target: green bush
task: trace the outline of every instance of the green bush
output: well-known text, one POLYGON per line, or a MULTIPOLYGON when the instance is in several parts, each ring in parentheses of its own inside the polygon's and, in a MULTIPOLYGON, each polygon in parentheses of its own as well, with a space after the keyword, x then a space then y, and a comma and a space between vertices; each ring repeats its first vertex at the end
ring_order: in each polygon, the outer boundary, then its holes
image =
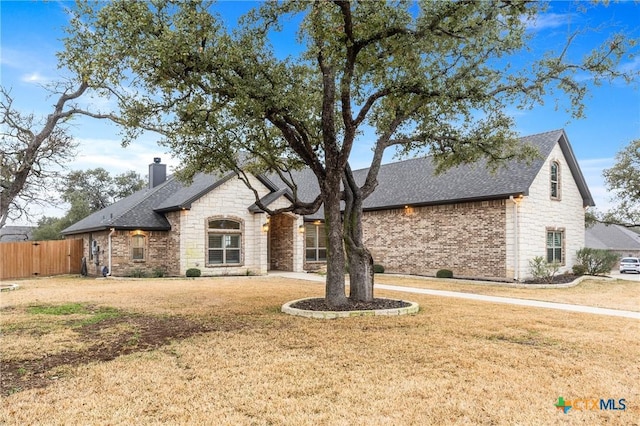
POLYGON ((379 264, 374 264, 373 267, 374 273, 384 273, 385 269, 383 265, 379 264))
POLYGON ((436 276, 438 278, 453 278, 453 272, 450 270, 446 269, 442 269, 437 271, 436 276))
POLYGON ((201 275, 201 270, 197 268, 191 268, 186 270, 186 277, 200 277, 201 275))
POLYGON ((165 270, 161 267, 157 267, 153 269, 152 276, 155 278, 161 278, 165 276, 166 274, 165 270))
POLYGON ((576 252, 578 264, 583 267, 586 275, 596 275, 609 274, 619 259, 616 254, 604 249, 582 248, 576 252))
POLYGON ((581 276, 586 274, 587 269, 584 265, 580 264, 575 264, 574 266, 573 264, 572 270, 573 274, 577 276, 581 276))
POLYGON ((146 273, 143 269, 139 268, 134 268, 129 272, 129 276, 131 277, 138 278, 144 278, 146 277, 146 273))
POLYGON ((554 277, 558 271, 560 267, 560 263, 554 262, 549 263, 541 256, 537 256, 529 261, 529 265, 531 273, 534 279, 543 281, 548 283, 552 282, 554 277))

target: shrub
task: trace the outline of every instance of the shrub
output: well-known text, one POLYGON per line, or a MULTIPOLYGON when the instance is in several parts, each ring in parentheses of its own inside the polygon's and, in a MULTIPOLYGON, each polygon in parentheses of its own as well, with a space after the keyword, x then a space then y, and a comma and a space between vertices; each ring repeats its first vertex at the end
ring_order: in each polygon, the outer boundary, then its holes
POLYGON ((529 265, 531 273, 534 279, 543 281, 548 283, 552 282, 554 277, 560 268, 560 264, 557 262, 553 262, 549 263, 541 256, 537 256, 529 261, 529 265))
POLYGON ((582 248, 576 252, 578 264, 584 268, 586 274, 591 275, 597 275, 608 274, 614 267, 618 260, 618 256, 616 254, 604 249, 582 248))
POLYGON ((160 267, 157 267, 153 269, 152 276, 155 278, 160 278, 165 276, 166 274, 164 269, 160 267))
POLYGON ((438 278, 453 278, 453 272, 450 270, 446 269, 442 269, 437 271, 436 276, 438 278))
POLYGON ((373 268, 374 273, 384 273, 385 270, 383 265, 379 264, 375 264, 374 263, 373 268))
POLYGON ((139 278, 144 278, 146 277, 146 273, 143 269, 139 268, 135 268, 131 270, 129 274, 130 277, 139 278))
POLYGON ((201 276, 201 272, 200 269, 196 268, 188 268, 186 272, 186 277, 199 277, 201 276))
POLYGON ((572 270, 573 274, 577 276, 581 276, 586 274, 587 268, 581 264, 575 264, 574 266, 573 264, 572 270))

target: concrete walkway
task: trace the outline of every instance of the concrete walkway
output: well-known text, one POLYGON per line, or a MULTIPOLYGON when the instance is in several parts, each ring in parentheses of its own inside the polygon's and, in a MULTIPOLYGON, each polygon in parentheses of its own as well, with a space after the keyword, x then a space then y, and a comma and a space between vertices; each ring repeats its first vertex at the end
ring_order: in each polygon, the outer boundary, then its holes
MULTIPOLYGON (((458 292, 410 287, 382 284, 376 284, 374 288, 384 290, 418 294, 423 294, 442 297, 448 297, 479 301, 534 307, 567 311, 628 318, 636 319, 640 319, 640 312, 628 311, 579 305, 575 305, 562 303, 540 301, 507 297, 492 296, 458 292)), ((325 277, 316 274, 272 271, 268 275, 293 279, 320 282, 325 282, 325 277)))

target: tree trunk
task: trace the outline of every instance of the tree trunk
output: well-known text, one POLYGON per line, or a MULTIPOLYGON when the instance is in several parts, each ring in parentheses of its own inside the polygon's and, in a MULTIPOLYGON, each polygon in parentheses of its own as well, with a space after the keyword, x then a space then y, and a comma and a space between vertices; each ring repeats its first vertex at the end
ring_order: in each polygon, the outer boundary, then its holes
POLYGON ((350 269, 349 273, 350 279, 350 299, 353 301, 360 301, 367 302, 373 300, 374 274, 373 265, 373 258, 368 250, 363 246, 354 250, 349 253, 349 263, 350 269))
POLYGON ((345 199, 344 218, 344 242, 349 265, 350 287, 349 298, 353 301, 369 302, 373 300, 373 288, 374 282, 373 259, 370 252, 366 248, 363 243, 362 220, 362 192, 358 187, 353 178, 350 168, 347 167, 343 178, 345 199))
POLYGON ((364 246, 362 238, 362 209, 351 210, 351 214, 349 218, 345 217, 345 240, 349 242, 345 244, 349 266, 350 288, 349 297, 352 301, 358 301, 367 302, 373 300, 374 275, 373 264, 373 258, 368 249, 364 246))
POLYGON ((330 191, 326 191, 324 196, 325 229, 327 240, 327 270, 325 296, 325 302, 330 307, 335 307, 345 305, 349 302, 345 293, 345 256, 343 244, 342 224, 342 220, 340 208, 340 193, 338 184, 338 190, 330 191))

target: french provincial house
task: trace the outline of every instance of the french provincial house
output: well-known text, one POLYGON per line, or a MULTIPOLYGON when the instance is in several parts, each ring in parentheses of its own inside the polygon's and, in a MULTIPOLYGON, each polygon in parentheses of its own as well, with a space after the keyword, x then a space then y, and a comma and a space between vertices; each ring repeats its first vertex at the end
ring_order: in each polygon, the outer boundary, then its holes
MULTIPOLYGON (((585 245, 584 208, 594 204, 565 132, 559 130, 521 138, 522 142, 537 145, 541 156, 529 164, 513 161, 492 174, 483 162, 454 168, 440 175, 435 175, 432 159, 428 157, 397 162, 381 166, 376 191, 365 201, 363 223, 366 246, 371 250, 375 262, 385 267, 385 272, 430 275, 443 268, 452 270, 456 276, 510 280, 521 280, 529 276, 529 260, 537 256, 562 263, 561 271, 570 270, 577 250, 585 245)), ((130 275, 138 269, 149 273, 162 270, 166 275, 184 275, 188 268, 199 268, 203 275, 224 275, 265 274, 268 270, 303 271, 318 269, 327 260, 322 213, 304 217, 287 213, 270 217, 256 206, 254 194, 232 173, 224 175, 198 174, 189 185, 166 175, 166 166, 155 159, 149 170, 150 186, 82 220, 62 231, 66 238, 83 238, 90 273, 99 273, 105 265, 114 276, 130 275)), ((288 205, 288 192, 267 176, 255 176, 252 183, 266 205, 273 209, 288 205)), ((298 177, 299 192, 310 199, 317 194, 317 184, 309 172, 301 172, 298 177)), ((357 176, 363 180, 367 170, 359 170, 357 176)))

